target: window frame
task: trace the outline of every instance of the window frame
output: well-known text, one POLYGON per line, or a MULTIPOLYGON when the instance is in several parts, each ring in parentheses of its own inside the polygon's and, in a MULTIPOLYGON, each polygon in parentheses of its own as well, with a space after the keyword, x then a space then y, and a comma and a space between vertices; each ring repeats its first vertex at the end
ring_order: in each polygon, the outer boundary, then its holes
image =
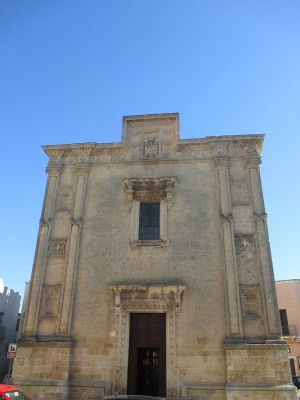
POLYGON ((139 225, 138 240, 160 240, 160 202, 140 202, 139 207, 140 208, 139 213, 139 225))
POLYGON ((128 205, 131 218, 131 226, 129 236, 129 244, 131 247, 142 246, 154 246, 165 247, 169 245, 169 242, 167 238, 168 216, 168 211, 172 208, 173 204, 174 186, 175 188, 176 178, 172 177, 165 177, 161 178, 135 178, 127 179, 124 183, 124 187, 126 190, 128 205), (159 226, 159 238, 150 240, 139 239, 140 203, 151 203, 159 203, 159 208, 160 219, 159 226))

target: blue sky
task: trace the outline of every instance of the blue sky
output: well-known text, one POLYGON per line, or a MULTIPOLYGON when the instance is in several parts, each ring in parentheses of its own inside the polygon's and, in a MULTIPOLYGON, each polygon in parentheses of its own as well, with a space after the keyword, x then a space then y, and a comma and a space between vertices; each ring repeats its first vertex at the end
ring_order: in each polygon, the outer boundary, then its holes
POLYGON ((182 138, 229 134, 266 133, 261 169, 275 274, 276 279, 299 278, 299 215, 300 87, 300 2, 295 0, 278 1, 274 0, 213 1, 187 0, 1 0, 0 5, 0 128, 2 149, 0 158, 2 179, 1 185, 0 276, 7 286, 23 293, 24 283, 30 279, 38 226, 46 179, 45 170, 47 160, 40 145, 91 141, 100 142, 121 141, 121 119, 124 115, 172 112, 180 112, 182 138))

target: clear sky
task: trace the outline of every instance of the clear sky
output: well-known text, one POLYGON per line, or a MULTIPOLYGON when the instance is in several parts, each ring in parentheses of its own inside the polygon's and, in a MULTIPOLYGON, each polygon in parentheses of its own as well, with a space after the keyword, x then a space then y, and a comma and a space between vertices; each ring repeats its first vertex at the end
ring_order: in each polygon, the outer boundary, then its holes
POLYGON ((276 279, 300 278, 298 251, 300 247, 299 235, 300 223, 299 213, 300 91, 300 0, 108 0, 0 0, 0 81, 1 185, 0 276, 7 286, 23 293, 25 281, 30 279, 38 227, 46 179, 45 170, 47 159, 40 145, 91 141, 100 142, 121 141, 121 116, 136 114, 179 112, 181 120, 181 138, 202 137, 212 135, 266 133, 261 169, 275 274, 276 279))

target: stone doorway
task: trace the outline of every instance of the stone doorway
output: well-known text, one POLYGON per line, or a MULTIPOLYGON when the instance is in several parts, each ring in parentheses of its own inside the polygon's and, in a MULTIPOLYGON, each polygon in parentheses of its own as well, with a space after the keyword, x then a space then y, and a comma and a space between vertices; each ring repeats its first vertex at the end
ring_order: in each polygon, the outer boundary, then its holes
POLYGON ((166 396, 166 317, 165 313, 130 313, 129 355, 128 360, 128 377, 127 390, 128 394, 137 395, 161 396, 166 396))

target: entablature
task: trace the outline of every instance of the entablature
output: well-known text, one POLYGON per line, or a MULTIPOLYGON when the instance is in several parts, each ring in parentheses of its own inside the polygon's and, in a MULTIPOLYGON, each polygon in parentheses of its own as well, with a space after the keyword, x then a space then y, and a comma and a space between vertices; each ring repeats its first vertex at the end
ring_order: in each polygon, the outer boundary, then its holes
POLYGON ((158 161, 170 161, 205 160, 223 158, 236 158, 255 159, 259 159, 265 135, 261 134, 211 136, 201 138, 179 139, 179 113, 173 113, 169 114, 155 114, 136 116, 128 116, 123 118, 123 125, 122 142, 116 143, 102 143, 90 142, 78 144, 46 145, 42 148, 49 157, 49 164, 76 164, 81 163, 94 164, 147 162, 154 163, 158 161))

